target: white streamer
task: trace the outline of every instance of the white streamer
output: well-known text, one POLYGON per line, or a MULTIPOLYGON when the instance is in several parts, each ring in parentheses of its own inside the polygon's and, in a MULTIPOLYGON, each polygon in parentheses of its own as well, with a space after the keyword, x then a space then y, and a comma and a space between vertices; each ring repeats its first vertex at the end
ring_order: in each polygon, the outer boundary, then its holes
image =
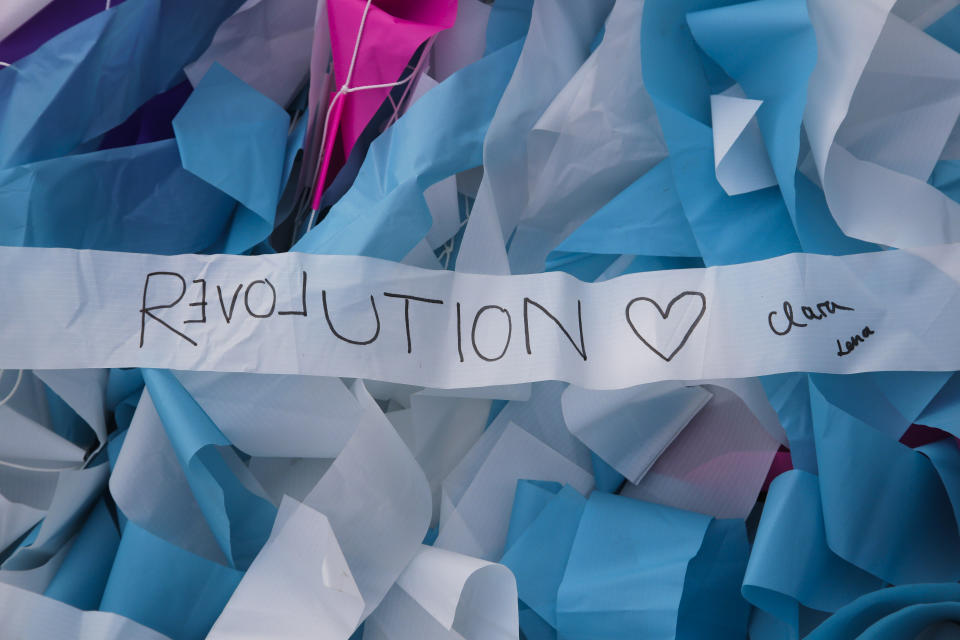
MULTIPOLYGON (((21 383, 23 375, 23 369, 18 370, 16 379, 14 385, 4 398, 0 400, 0 407, 8 403, 16 393, 21 383)), ((6 369, 0 369, 0 377, 1 379, 6 369)))
POLYGON ((836 256, 793 254, 759 262, 717 267, 631 274, 588 285, 560 272, 518 276, 491 276, 430 270, 358 256, 321 256, 291 253, 260 256, 167 256, 58 249, 10 247, 0 249, 0 269, 7 277, 0 286, 0 367, 45 369, 139 367, 353 377, 441 388, 481 387, 544 380, 563 380, 588 388, 622 388, 653 381, 740 378, 792 371, 839 373, 903 370, 950 371, 960 368, 960 344, 955 331, 959 310, 960 246, 948 245, 920 250, 836 256))

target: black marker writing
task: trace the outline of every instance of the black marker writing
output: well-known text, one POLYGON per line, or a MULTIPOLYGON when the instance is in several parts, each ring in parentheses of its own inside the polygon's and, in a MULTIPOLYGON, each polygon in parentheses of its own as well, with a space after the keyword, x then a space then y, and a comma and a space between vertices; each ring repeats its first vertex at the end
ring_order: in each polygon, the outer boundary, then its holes
POLYGON ((495 305, 487 305, 480 308, 476 314, 472 328, 471 337, 473 348, 477 355, 482 359, 489 362, 495 361, 501 359, 505 354, 508 348, 512 334, 512 322, 510 314, 505 308, 495 305), (503 349, 499 355, 495 357, 489 357, 481 353, 478 347, 476 339, 477 327, 481 316, 487 311, 496 309, 506 315, 508 330, 505 342, 503 349))
POLYGON ((229 314, 227 311, 224 302, 221 287, 217 285, 217 290, 220 303, 224 318, 227 324, 229 324, 232 318, 237 298, 242 288, 242 284, 238 284, 236 289, 233 294, 231 301, 229 314))
POLYGON ((307 318, 306 290, 307 292, 307 275, 306 271, 302 271, 301 311, 278 311, 276 315, 300 315, 307 318))
POLYGON ((626 321, 640 341, 664 361, 670 362, 685 345, 696 327, 706 312, 706 296, 700 291, 684 291, 671 300, 664 309, 653 299, 643 296, 634 298, 627 303, 625 310, 626 321), (640 302, 652 305, 663 320, 668 319, 674 304, 689 296, 700 300, 700 311, 690 324, 679 343, 667 356, 651 342, 635 325, 631 316, 631 307, 636 303, 640 302))
POLYGON ((410 327, 410 302, 414 301, 432 304, 443 304, 442 300, 433 299, 404 294, 400 294, 384 292, 385 297, 399 298, 405 300, 404 307, 404 317, 407 345, 407 354, 412 353, 412 343, 410 327))
POLYGON ((264 278, 263 280, 255 280, 248 284, 244 296, 244 304, 249 316, 257 318, 266 318, 272 315, 276 306, 276 289, 268 279, 264 278), (255 313, 251 308, 249 299, 251 291, 256 284, 264 284, 269 287, 272 295, 271 304, 268 311, 266 313, 262 314, 255 313))
POLYGON ((840 339, 836 340, 838 349, 837 356, 841 357, 849 354, 860 344, 865 340, 876 333, 869 326, 865 326, 861 333, 853 335, 850 340, 845 341, 845 345, 846 351, 842 345, 841 347, 840 339))
POLYGON ((373 311, 376 323, 376 329, 372 337, 367 340, 353 340, 346 337, 341 334, 335 329, 330 316, 327 300, 327 295, 326 290, 322 290, 322 304, 326 321, 332 333, 338 338, 348 343, 358 345, 367 345, 373 343, 378 337, 380 332, 381 326, 379 317, 375 303, 374 297, 370 295, 370 301, 373 311))
POLYGON ((464 362, 464 358, 462 344, 461 314, 461 306, 459 302, 456 302, 456 311, 457 333, 457 346, 460 363, 464 362))
POLYGON ((154 310, 170 308, 176 306, 183 298, 186 292, 186 281, 180 274, 172 272, 150 272, 146 277, 143 290, 142 301, 142 305, 140 310, 141 316, 141 329, 139 346, 142 348, 144 343, 145 327, 145 321, 148 316, 152 319, 158 322, 171 331, 196 347, 197 343, 186 335, 152 313, 154 310), (177 298, 173 301, 166 304, 147 306, 147 302, 148 290, 151 278, 156 276, 167 276, 177 278, 181 285, 181 290, 177 298))
POLYGON ((206 311, 205 307, 207 306, 206 295, 206 279, 198 279, 192 281, 194 284, 199 283, 201 284, 201 294, 200 301, 189 303, 189 306, 201 306, 201 317, 198 319, 189 319, 184 321, 184 324, 193 323, 206 323, 206 311))
POLYGON ((525 344, 527 353, 532 354, 530 335, 528 307, 532 305, 540 310, 556 324, 567 338, 584 361, 588 360, 585 348, 582 318, 581 311, 581 301, 577 299, 578 320, 579 328, 580 346, 578 347, 572 336, 556 317, 552 314, 543 306, 529 298, 525 297, 523 309, 524 321, 525 344))
MULTIPOLYGON (((839 310, 854 310, 853 308, 841 305, 833 301, 828 300, 816 304, 816 310, 809 306, 801 306, 801 312, 806 319, 811 320, 821 320, 835 313, 839 310)), ((791 331, 793 327, 806 327, 809 323, 802 323, 797 321, 794 316, 794 312, 790 302, 784 301, 782 307, 784 316, 787 321, 786 328, 781 331, 776 328, 774 324, 774 317, 778 315, 778 311, 773 311, 768 314, 768 324, 772 332, 779 336, 787 335, 791 331)))

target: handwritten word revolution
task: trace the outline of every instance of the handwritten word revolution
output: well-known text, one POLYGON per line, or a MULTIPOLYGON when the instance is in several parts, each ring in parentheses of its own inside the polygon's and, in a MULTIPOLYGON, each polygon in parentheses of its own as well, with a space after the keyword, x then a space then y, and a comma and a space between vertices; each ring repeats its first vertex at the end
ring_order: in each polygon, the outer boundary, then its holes
MULTIPOLYGON (((189 280, 178 272, 156 271, 147 274, 142 288, 139 346, 144 348, 150 321, 195 347, 199 341, 190 335, 189 326, 223 321, 224 326, 236 321, 238 316, 261 320, 276 316, 308 317, 318 302, 330 335, 345 343, 361 346, 372 344, 381 337, 382 322, 403 322, 407 354, 415 351, 413 324, 426 313, 444 313, 438 309, 452 306, 450 322, 455 322, 457 357, 464 363, 469 351, 482 361, 493 362, 505 357, 513 338, 515 320, 507 307, 487 303, 470 315, 459 302, 420 296, 398 291, 365 292, 359 299, 337 300, 325 289, 320 290, 319 301, 308 299, 308 272, 300 271, 296 289, 278 292, 278 284, 266 276, 245 282, 211 286, 205 277, 189 280), (355 322, 359 303, 365 306, 369 302, 370 328, 358 335, 355 322), (353 322, 336 321, 336 305, 350 305, 353 322), (390 300, 403 301, 402 306, 382 317, 383 306, 390 300)), ((697 291, 684 291, 662 306, 650 297, 642 296, 623 301, 622 317, 641 343, 655 355, 669 363, 682 349, 706 312, 706 295, 697 291)), ((522 299, 522 317, 516 320, 522 325, 523 343, 527 354, 532 354, 541 321, 531 322, 532 315, 549 319, 583 361, 589 359, 584 334, 583 303, 576 298, 576 327, 572 320, 561 321, 556 310, 529 296, 522 299)), ((572 307, 566 310, 572 316, 572 307)))

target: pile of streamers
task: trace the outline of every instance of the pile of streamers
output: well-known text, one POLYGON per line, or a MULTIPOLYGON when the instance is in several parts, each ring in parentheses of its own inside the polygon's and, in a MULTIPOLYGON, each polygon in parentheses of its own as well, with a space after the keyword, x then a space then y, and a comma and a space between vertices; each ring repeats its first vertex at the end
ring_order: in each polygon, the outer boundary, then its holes
MULTIPOLYGON (((656 382, 601 391, 550 380, 451 390, 337 377, 244 373, 127 368, 17 370, 0 355, 0 522, 0 637, 24 639, 168 640, 273 638, 513 640, 958 638, 960 632, 960 378, 951 371, 865 371, 848 375, 794 371, 756 377, 656 382)), ((114 0, 2 0, 0 12, 0 245, 172 255, 301 253, 367 256, 427 269, 500 276, 562 271, 588 283, 640 272, 709 268, 799 253, 841 256, 948 246, 960 239, 960 0, 114 0)), ((846 348, 883 351, 883 343, 865 333, 846 348)), ((797 334, 827 308, 794 317, 797 334)), ((956 351, 960 338, 928 349, 956 351)))

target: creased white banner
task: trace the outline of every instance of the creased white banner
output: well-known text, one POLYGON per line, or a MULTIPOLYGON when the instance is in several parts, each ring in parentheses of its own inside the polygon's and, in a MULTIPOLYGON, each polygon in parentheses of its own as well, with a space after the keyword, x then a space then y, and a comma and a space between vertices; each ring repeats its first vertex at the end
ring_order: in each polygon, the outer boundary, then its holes
POLYGON ((955 370, 960 368, 960 340, 956 332, 960 303, 960 245, 871 253, 838 257, 794 254, 759 262, 717 267, 631 274, 589 285, 560 272, 517 276, 490 276, 427 270, 370 258, 289 253, 263 256, 164 256, 60 249, 0 248, 0 368, 54 369, 133 366, 190 370, 247 371, 365 378, 442 388, 461 388, 557 379, 596 389, 623 388, 653 381, 748 377, 790 371, 842 373, 893 370, 955 370))

